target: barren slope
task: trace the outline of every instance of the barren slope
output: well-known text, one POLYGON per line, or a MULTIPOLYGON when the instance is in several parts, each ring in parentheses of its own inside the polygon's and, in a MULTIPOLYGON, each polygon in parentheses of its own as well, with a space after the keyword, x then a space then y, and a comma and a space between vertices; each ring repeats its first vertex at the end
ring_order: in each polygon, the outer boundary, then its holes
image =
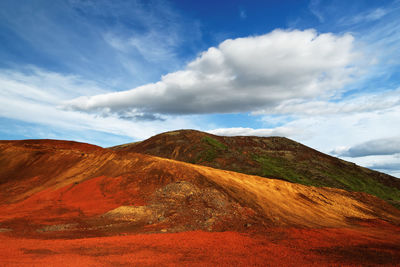
POLYGON ((247 136, 229 137, 217 136, 202 132, 191 130, 179 130, 160 134, 141 142, 123 145, 111 148, 117 151, 127 151, 147 154, 227 170, 271 178, 275 178, 307 185, 331 187, 344 189, 359 192, 365 192, 379 197, 400 208, 400 179, 356 165, 322 153, 286 138, 278 137, 257 137, 247 136))
POLYGON ((127 227, 136 231, 178 231, 202 229, 207 230, 242 230, 252 227, 287 226, 316 227, 334 227, 350 225, 355 220, 369 220, 380 219, 399 224, 400 212, 396 209, 375 197, 362 193, 351 193, 340 189, 311 187, 293 183, 232 172, 134 153, 116 152, 89 145, 59 141, 29 141, 27 142, 4 142, 0 144, 0 199, 1 203, 0 222, 3 227, 26 228, 26 224, 32 225, 32 230, 46 232, 59 229, 66 230, 87 229, 106 233, 110 229, 127 227))
POLYGON ((0 250, 0 261, 7 266, 25 266, 117 265, 134 264, 143 266, 166 265, 230 266, 234 265, 279 266, 365 265, 382 264, 393 266, 400 260, 398 253, 400 246, 400 212, 380 199, 364 193, 353 193, 338 189, 310 187, 274 179, 268 179, 129 152, 117 152, 90 145, 73 142, 45 140, 0 141, 0 250))

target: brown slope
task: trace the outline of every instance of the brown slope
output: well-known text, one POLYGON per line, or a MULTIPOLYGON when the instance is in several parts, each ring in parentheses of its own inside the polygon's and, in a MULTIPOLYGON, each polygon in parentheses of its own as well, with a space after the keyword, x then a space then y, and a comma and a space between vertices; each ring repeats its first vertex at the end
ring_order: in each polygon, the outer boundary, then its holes
POLYGON ((194 130, 180 130, 178 131, 168 132, 157 135, 141 142, 127 144, 110 148, 117 151, 125 151, 141 153, 227 170, 266 177, 274 178, 307 185, 330 187, 359 192, 365 192, 379 197, 400 208, 400 179, 350 163, 322 153, 289 139, 281 137, 264 137, 244 136, 232 137, 218 136, 194 130))
POLYGON ((56 141, 31 141, 27 142, 0 142, 0 224, 2 228, 13 229, 15 233, 28 234, 69 232, 75 234, 110 235, 124 231, 180 231, 201 229, 210 231, 221 230, 243 230, 275 226, 320 227, 335 227, 352 225, 355 221, 376 220, 383 220, 396 224, 400 224, 400 211, 375 197, 362 193, 351 193, 340 189, 311 187, 282 181, 253 176, 134 153, 112 151, 89 145, 56 141))

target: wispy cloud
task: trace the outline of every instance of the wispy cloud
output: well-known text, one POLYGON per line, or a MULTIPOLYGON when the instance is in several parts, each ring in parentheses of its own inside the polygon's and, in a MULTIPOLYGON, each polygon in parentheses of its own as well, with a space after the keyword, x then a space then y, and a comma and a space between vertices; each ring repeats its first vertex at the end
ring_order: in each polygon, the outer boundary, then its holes
POLYGON ((378 8, 371 10, 352 16, 348 18, 343 18, 340 23, 341 23, 348 26, 349 25, 370 22, 378 20, 382 18, 386 15, 391 12, 391 10, 383 8, 378 8))
POLYGON ((365 84, 360 85, 363 87, 368 87, 368 83, 372 85, 371 81, 381 81, 380 88, 389 85, 393 87, 390 80, 393 73, 397 72, 400 68, 400 54, 398 49, 400 42, 400 2, 395 1, 379 6, 380 2, 376 2, 378 7, 357 13, 351 13, 342 12, 345 14, 335 18, 336 27, 341 31, 352 32, 356 39, 355 45, 363 49, 370 59, 371 66, 369 72, 365 74, 369 81, 365 84))
POLYGON ((105 31, 103 36, 107 43, 124 55, 128 57, 134 55, 141 56, 146 61, 150 63, 160 65, 166 69, 177 68, 182 60, 180 51, 185 47, 193 47, 195 48, 201 37, 201 35, 198 23, 188 20, 170 7, 167 2, 159 1, 151 1, 145 4, 145 2, 136 1, 131 3, 124 9, 129 10, 128 14, 119 10, 120 14, 115 15, 120 20, 127 20, 131 23, 119 23, 105 31), (132 22, 136 27, 132 28, 132 22))
POLYGON ((239 17, 243 20, 247 18, 247 14, 246 10, 242 9, 244 8, 239 8, 239 17))
POLYGON ((325 21, 325 19, 322 12, 320 8, 320 0, 311 0, 309 4, 309 9, 310 11, 321 23, 325 21))
POLYGON ((119 90, 139 85, 157 78, 162 74, 176 69, 186 60, 188 51, 197 52, 201 37, 197 23, 189 20, 170 7, 169 3, 164 1, 53 1, 58 4, 49 5, 44 2, 28 2, 21 5, 13 1, 6 0, 1 2, 0 13, 0 23, 6 30, 0 38, 9 38, 5 41, 15 44, 13 53, 3 54, 0 49, 0 58, 3 66, 12 67, 16 64, 20 65, 33 64, 39 67, 48 69, 54 72, 71 73, 76 73, 89 80, 95 80, 119 90))
MULTIPOLYGON (((12 119, 49 127, 55 132, 61 133, 66 131, 66 135, 71 135, 79 132, 83 136, 89 132, 95 131, 102 134, 102 140, 89 140, 98 144, 108 144, 104 139, 107 134, 112 135, 128 137, 135 140, 141 140, 157 133, 178 128, 198 128, 189 118, 181 117, 167 117, 161 118, 153 117, 149 118, 144 114, 135 114, 131 117, 121 118, 117 116, 109 116, 105 117, 100 114, 90 114, 73 111, 62 110, 58 107, 63 101, 76 95, 83 90, 88 94, 94 94, 106 90, 93 82, 85 80, 77 76, 64 76, 60 74, 49 72, 36 68, 32 68, 24 73, 13 71, 0 71, 0 117, 12 119)), ((89 141, 88 139, 79 138, 76 140, 85 141, 89 141)))

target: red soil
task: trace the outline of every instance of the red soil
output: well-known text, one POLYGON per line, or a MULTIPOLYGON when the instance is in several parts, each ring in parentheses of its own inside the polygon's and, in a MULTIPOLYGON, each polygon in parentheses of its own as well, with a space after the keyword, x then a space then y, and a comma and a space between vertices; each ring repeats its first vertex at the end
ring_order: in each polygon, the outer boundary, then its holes
POLYGON ((141 205, 144 203, 142 199, 138 197, 138 193, 136 187, 124 187, 124 190, 119 190, 124 179, 121 177, 112 178, 103 176, 77 183, 71 184, 55 190, 51 188, 41 191, 22 201, 15 203, 1 206, 0 219, 4 220, 14 218, 20 218, 29 217, 31 222, 40 223, 46 223, 46 221, 56 222, 55 219, 63 220, 63 218, 88 217, 99 215, 123 205, 141 205))
POLYGON ((367 228, 347 228, 337 229, 333 228, 317 229, 272 228, 262 234, 246 234, 234 232, 204 232, 200 231, 190 232, 158 234, 144 234, 108 237, 76 239, 58 239, 48 240, 13 238, 4 233, 0 235, 0 262, 6 266, 38 266, 42 265, 55 266, 79 266, 118 265, 131 264, 145 266, 247 266, 373 266, 377 265, 394 266, 400 262, 400 241, 399 228, 388 225, 381 227, 371 225, 367 228))
MULTIPOLYGON (((400 263, 400 220, 400 212, 381 200, 365 194, 352 193, 337 189, 315 188, 193 165, 134 153, 114 152, 94 146, 72 142, 31 140, 29 141, 0 142, 0 266, 75 266, 79 265, 92 266, 106 265, 175 266, 195 265, 206 266, 327 266, 360 266, 383 265, 394 266, 400 263), (127 228, 118 224, 108 228, 109 221, 99 216, 121 206, 147 206, 155 191, 185 180, 193 192, 178 191, 174 189, 161 191, 176 197, 174 204, 178 209, 173 213, 164 215, 170 218, 169 223, 147 222, 139 227, 127 228), (194 202, 195 190, 214 193, 208 196, 226 196, 221 201, 245 207, 231 210, 239 217, 245 215, 239 211, 257 214, 250 223, 239 221, 241 227, 235 228, 233 220, 214 217, 216 225, 224 223, 225 232, 190 231, 174 233, 171 227, 178 224, 196 226, 199 218, 186 213, 192 206, 202 209, 211 207, 194 202), (68 229, 69 225, 80 225, 74 230, 68 229), (45 226, 61 228, 49 230, 45 226), (179 211, 183 217, 174 217, 179 211), (186 218, 183 224, 178 218, 186 218), (268 224, 273 218, 275 223, 268 224)), ((205 197, 199 200, 210 200, 205 197)))

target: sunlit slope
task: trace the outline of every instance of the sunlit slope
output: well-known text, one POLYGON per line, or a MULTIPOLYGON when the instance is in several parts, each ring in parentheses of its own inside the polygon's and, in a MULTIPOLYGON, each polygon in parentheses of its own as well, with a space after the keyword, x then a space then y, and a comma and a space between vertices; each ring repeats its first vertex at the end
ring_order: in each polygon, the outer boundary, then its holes
POLYGON ((400 208, 400 179, 350 163, 322 153, 286 138, 278 137, 229 137, 217 136, 202 132, 191 130, 180 130, 157 135, 141 142, 123 145, 111 148, 120 151, 128 151, 142 153, 227 170, 266 177, 275 178, 306 185, 337 188, 360 192, 365 192, 379 197, 400 208))
POLYGON ((0 142, 0 225, 18 225, 21 229, 29 222, 48 230, 55 225, 61 229, 75 226, 69 222, 80 224, 92 229, 110 221, 129 222, 140 229, 173 229, 179 231, 200 229, 207 230, 228 230, 258 225, 263 227, 276 226, 299 226, 303 227, 346 226, 358 221, 379 219, 398 224, 400 220, 400 212, 380 199, 363 193, 351 193, 340 189, 311 187, 274 179, 270 179, 196 165, 134 153, 116 152, 85 144, 57 141, 31 141, 27 142, 0 142), (97 222, 87 220, 91 218, 98 218, 97 222))

